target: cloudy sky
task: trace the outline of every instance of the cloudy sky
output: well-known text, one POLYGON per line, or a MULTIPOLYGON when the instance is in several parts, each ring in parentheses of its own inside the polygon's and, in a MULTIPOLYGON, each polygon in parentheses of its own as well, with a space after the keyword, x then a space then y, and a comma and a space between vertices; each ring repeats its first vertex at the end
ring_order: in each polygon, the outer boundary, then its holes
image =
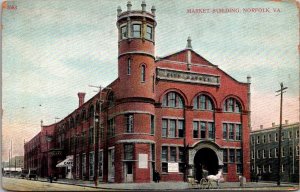
MULTIPOLYGON (((3 11, 2 26, 3 43, 2 48, 3 53, 2 74, 3 93, 2 97, 3 119, 2 125, 3 159, 7 161, 10 140, 13 140, 13 155, 23 155, 23 142, 30 139, 39 132, 41 119, 46 124, 54 123, 56 117, 63 118, 73 111, 78 105, 77 92, 82 91, 87 93, 86 100, 92 97, 96 92, 87 85, 107 85, 117 78, 117 46, 116 9, 119 4, 125 11, 127 1, 116 0, 112 2, 108 0, 52 0, 39 1, 35 0, 18 0, 13 2, 9 2, 3 11)), ((283 120, 288 119, 290 123, 299 121, 299 58, 297 49, 299 28, 297 8, 294 1, 240 0, 212 0, 208 1, 184 0, 146 0, 148 11, 154 4, 157 10, 156 15, 158 24, 156 30, 156 56, 162 56, 185 48, 187 36, 191 36, 193 49, 205 58, 225 71, 239 81, 246 82, 247 75, 252 76, 252 129, 257 129, 261 124, 268 128, 272 122, 279 123, 279 99, 274 92, 279 89, 282 81, 288 89, 284 96, 283 120), (210 9, 208 13, 188 13, 188 9, 210 9), (261 8, 253 12, 244 12, 243 8, 261 8), (226 8, 232 8, 240 12, 223 13, 226 8), (220 13, 213 13, 213 9, 218 9, 220 13)), ((140 9, 141 0, 134 1, 132 9, 140 9)))

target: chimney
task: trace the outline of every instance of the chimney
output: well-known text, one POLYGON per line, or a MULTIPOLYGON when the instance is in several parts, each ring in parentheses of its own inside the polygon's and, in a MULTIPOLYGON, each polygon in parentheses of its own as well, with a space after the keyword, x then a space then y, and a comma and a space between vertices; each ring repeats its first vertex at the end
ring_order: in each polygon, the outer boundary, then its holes
POLYGON ((288 125, 288 120, 285 120, 285 124, 288 125))
POLYGON ((272 127, 275 127, 275 122, 272 122, 272 127))
POLYGON ((78 93, 79 103, 79 108, 84 102, 84 98, 86 93, 80 92, 78 93))
POLYGON ((263 125, 260 125, 260 129, 263 129, 263 125))

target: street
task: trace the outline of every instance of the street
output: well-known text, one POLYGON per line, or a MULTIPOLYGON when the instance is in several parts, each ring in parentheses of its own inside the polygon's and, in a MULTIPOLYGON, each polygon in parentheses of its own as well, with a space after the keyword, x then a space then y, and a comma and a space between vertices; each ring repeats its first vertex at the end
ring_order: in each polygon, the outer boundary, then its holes
POLYGON ((37 181, 22 179, 12 178, 2 177, 2 188, 3 190, 16 191, 99 191, 103 189, 97 189, 89 187, 84 187, 73 185, 61 184, 57 183, 53 183, 37 181))

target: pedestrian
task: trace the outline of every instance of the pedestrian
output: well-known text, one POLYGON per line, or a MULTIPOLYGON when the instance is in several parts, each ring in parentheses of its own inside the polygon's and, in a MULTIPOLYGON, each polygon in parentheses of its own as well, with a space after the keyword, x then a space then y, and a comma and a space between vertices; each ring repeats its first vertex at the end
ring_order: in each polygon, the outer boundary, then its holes
POLYGON ((52 183, 53 177, 51 173, 49 177, 49 182, 52 183))
POLYGON ((156 171, 156 172, 157 177, 156 175, 157 179, 156 177, 158 184, 160 180, 160 175, 158 171, 156 171))
POLYGON ((99 186, 98 185, 97 179, 95 175, 93 178, 93 179, 95 187, 99 186))
POLYGON ((154 170, 153 173, 153 181, 156 182, 157 182, 157 177, 156 170, 154 170))

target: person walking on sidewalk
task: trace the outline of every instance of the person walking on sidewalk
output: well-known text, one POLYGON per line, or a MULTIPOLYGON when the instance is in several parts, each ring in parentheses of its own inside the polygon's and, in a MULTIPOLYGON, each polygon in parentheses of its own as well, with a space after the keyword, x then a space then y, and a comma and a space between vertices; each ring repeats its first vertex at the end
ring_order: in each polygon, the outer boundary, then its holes
POLYGON ((93 179, 95 187, 99 186, 98 185, 98 182, 96 176, 94 176, 93 179))

